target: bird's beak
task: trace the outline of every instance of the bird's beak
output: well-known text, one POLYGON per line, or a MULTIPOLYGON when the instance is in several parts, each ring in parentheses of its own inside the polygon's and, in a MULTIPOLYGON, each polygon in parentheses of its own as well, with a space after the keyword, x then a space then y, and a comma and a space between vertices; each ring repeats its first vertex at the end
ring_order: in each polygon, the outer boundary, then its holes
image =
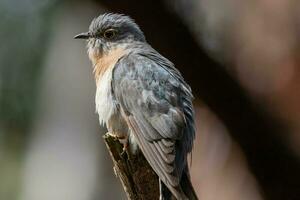
POLYGON ((75 36, 74 35, 74 39, 89 39, 91 36, 92 35, 88 32, 84 32, 86 33, 81 33, 75 36))

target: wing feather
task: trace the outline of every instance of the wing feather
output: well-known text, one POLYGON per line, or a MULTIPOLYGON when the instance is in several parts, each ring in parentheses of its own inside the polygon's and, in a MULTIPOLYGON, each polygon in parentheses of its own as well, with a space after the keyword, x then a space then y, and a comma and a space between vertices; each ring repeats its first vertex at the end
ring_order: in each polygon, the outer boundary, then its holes
POLYGON ((153 169, 175 197, 180 198, 182 191, 179 184, 180 180, 178 170, 178 166, 176 166, 176 143, 183 138, 183 131, 186 126, 186 120, 184 112, 184 105, 182 101, 182 96, 187 87, 182 87, 181 80, 176 80, 173 75, 155 62, 140 55, 131 55, 122 58, 115 67, 113 77, 113 90, 114 96, 128 124, 132 131, 132 133, 145 157, 153 169))

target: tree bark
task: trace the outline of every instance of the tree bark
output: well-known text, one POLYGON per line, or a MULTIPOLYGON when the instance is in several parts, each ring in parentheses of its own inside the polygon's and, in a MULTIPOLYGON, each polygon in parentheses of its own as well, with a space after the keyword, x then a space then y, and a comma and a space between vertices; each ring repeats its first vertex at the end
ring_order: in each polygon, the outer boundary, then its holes
POLYGON ((114 137, 108 133, 103 136, 106 146, 109 152, 114 164, 114 171, 116 175, 120 180, 128 199, 131 200, 148 200, 159 199, 159 184, 158 177, 152 169, 140 151, 135 155, 130 152, 130 149, 123 151, 123 146, 118 139, 114 137))

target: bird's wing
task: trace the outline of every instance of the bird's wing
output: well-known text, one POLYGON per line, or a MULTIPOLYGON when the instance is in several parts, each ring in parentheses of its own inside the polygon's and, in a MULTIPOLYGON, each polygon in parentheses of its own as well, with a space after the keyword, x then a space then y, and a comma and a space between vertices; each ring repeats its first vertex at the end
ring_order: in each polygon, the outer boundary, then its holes
POLYGON ((140 55, 129 55, 120 59, 115 67, 113 75, 113 81, 112 83, 114 96, 138 144, 148 162, 160 178, 175 196, 178 196, 179 177, 176 171, 175 160, 175 149, 176 141, 182 139, 183 130, 186 125, 186 119, 183 111, 181 83, 168 71, 152 60, 140 55))

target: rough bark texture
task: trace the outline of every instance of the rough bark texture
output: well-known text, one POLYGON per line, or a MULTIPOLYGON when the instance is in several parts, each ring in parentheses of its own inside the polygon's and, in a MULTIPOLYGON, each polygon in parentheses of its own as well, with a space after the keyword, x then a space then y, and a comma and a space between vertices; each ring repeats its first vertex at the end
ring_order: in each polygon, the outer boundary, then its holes
POLYGON ((114 137, 109 134, 105 134, 103 138, 114 164, 114 170, 116 175, 120 180, 124 189, 128 199, 133 200, 148 200, 159 199, 159 186, 158 177, 152 169, 142 154, 134 155, 129 151, 123 152, 123 146, 118 139, 114 137))

